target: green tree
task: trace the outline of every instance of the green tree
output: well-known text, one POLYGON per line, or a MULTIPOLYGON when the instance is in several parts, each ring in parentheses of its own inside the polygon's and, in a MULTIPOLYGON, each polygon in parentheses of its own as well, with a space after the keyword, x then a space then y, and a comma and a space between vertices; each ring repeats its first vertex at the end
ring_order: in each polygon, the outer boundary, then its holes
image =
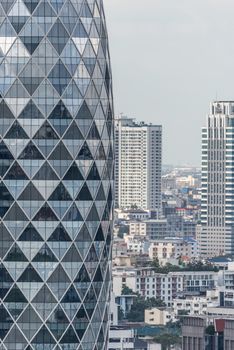
POLYGON ((127 286, 123 286, 122 288, 121 295, 136 295, 132 289, 127 286))
POLYGON ((126 316, 129 322, 144 322, 144 314, 145 310, 150 308, 157 307, 163 307, 166 305, 165 304, 161 299, 151 298, 145 299, 142 297, 138 295, 138 297, 134 299, 134 301, 130 311, 126 316))

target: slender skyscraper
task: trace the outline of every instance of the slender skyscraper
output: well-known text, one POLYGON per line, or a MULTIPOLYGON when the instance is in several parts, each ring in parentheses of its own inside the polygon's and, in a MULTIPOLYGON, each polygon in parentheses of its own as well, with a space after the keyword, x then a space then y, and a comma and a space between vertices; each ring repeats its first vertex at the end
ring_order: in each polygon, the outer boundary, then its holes
POLYGON ((197 237, 199 242, 201 255, 206 256, 211 256, 223 254, 234 254, 234 159, 233 155, 234 147, 234 102, 230 101, 217 101, 211 104, 210 113, 207 118, 206 125, 202 130, 202 194, 201 217, 201 224, 198 228, 197 237))
POLYGON ((116 191, 116 206, 119 208, 129 208, 133 206, 144 209, 149 209, 155 212, 161 212, 161 186, 162 164, 162 127, 159 125, 146 124, 142 122, 138 124, 133 118, 121 117, 116 119, 115 128, 115 139, 116 165, 115 169, 116 191))
POLYGON ((107 347, 110 280, 110 268, 112 221, 113 173, 113 115, 111 74, 106 27, 102 0, 1 0, 0 5, 0 243, 0 349, 73 350, 103 350, 107 347))

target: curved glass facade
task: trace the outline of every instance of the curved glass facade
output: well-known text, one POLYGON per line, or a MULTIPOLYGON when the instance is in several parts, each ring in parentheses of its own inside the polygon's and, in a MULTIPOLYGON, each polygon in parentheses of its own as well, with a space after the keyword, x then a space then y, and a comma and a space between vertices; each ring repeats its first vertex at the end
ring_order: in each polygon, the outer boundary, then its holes
POLYGON ((0 349, 37 349, 102 350, 107 348, 112 222, 113 173, 113 116, 111 75, 106 28, 102 0, 1 0, 0 5, 0 349))

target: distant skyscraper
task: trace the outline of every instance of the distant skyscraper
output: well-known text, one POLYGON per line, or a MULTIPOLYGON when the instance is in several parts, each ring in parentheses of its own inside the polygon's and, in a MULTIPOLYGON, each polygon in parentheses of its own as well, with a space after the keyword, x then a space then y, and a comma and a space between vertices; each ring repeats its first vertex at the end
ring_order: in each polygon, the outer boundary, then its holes
POLYGON ((102 0, 0 0, 0 199, 0 349, 51 350, 103 350, 107 348, 108 340, 111 245, 112 230, 113 150, 113 115, 111 74, 106 27, 102 0))
POLYGON ((124 117, 120 117, 116 122, 115 128, 116 142, 115 146, 116 158, 116 206, 120 208, 129 208, 135 205, 143 209, 150 209, 156 211, 161 210, 161 195, 162 149, 162 126, 140 123, 136 123, 134 119, 124 117))
POLYGON ((197 235, 200 247, 200 251, 203 256, 212 256, 222 254, 234 253, 234 155, 234 102, 230 101, 217 101, 211 104, 211 109, 206 121, 206 125, 202 130, 202 194, 201 217, 201 224, 198 228, 197 235))

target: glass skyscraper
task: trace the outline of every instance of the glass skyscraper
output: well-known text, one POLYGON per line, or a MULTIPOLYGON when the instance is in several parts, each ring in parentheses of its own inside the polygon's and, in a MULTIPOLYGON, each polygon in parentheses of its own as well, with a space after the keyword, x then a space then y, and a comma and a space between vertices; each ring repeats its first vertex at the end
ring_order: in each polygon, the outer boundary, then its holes
POLYGON ((55 349, 103 350, 107 348, 110 281, 110 267, 112 224, 113 172, 113 115, 111 74, 106 27, 102 0, 0 0, 0 7, 0 349, 50 350, 55 349))

